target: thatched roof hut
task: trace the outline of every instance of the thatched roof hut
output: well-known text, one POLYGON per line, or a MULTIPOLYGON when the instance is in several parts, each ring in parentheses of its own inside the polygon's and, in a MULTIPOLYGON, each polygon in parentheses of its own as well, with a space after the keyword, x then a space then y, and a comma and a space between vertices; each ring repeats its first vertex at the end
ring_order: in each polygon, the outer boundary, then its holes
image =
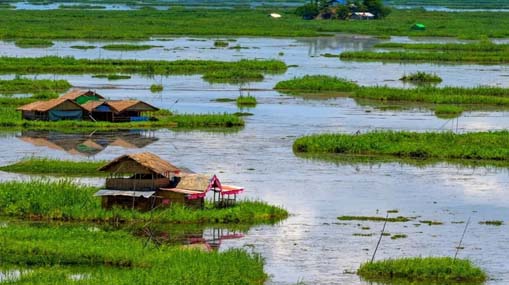
POLYGON ((110 100, 104 101, 89 101, 81 106, 88 112, 88 116, 97 121, 108 121, 112 122, 119 121, 145 121, 149 119, 146 117, 142 117, 142 113, 157 111, 159 109, 145 102, 138 100, 110 100))
POLYGON ((105 99, 104 97, 94 91, 88 90, 74 89, 70 91, 61 96, 60 98, 69 99, 74 101, 79 104, 83 104, 92 101, 102 100, 105 99))
POLYGON ((59 120, 80 120, 82 117, 84 109, 80 105, 73 101, 69 99, 63 98, 58 98, 45 101, 38 101, 34 102, 18 107, 17 110, 22 112, 23 119, 32 120, 58 121, 59 120))
POLYGON ((162 159, 158 156, 152 153, 148 152, 142 152, 144 153, 129 154, 118 157, 99 169, 101 171, 113 173, 125 173, 148 174, 157 174, 163 176, 168 177, 170 172, 177 173, 180 171, 177 167, 166 161, 162 159))

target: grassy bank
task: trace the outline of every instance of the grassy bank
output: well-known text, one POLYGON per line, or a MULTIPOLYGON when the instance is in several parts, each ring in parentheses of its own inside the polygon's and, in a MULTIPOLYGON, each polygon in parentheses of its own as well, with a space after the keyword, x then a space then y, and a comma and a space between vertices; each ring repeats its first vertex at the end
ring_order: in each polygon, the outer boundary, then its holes
POLYGON ((239 69, 235 70, 222 70, 207 72, 201 77, 206 81, 210 83, 228 83, 235 84, 251 82, 256 82, 263 81, 264 77, 262 73, 256 71, 242 70, 239 69))
POLYGON ((32 226, 21 224, 10 223, 7 230, 0 231, 0 238, 3 242, 0 251, 3 265, 15 265, 24 267, 19 282, 25 284, 70 284, 72 276, 82 272, 83 279, 75 282, 82 284, 221 284, 262 284, 267 277, 263 270, 263 261, 260 256, 250 254, 243 250, 233 249, 222 252, 207 252, 162 245, 157 247, 152 243, 146 243, 146 239, 138 239, 126 231, 120 230, 107 231, 85 225, 67 226, 46 225, 32 226))
POLYGON ((229 9, 186 9, 178 8, 165 11, 144 10, 140 11, 56 10, 44 11, 0 11, 0 38, 8 39, 31 38, 58 39, 146 39, 152 36, 163 35, 225 35, 248 36, 315 36, 325 33, 345 33, 378 35, 431 36, 443 36, 469 38, 478 38, 484 35, 490 37, 509 37, 509 18, 505 12, 497 12, 497 20, 493 22, 493 12, 466 12, 462 13, 428 12, 417 10, 395 10, 385 19, 374 22, 366 21, 306 21, 293 14, 294 9, 237 9, 233 12, 229 9), (416 22, 424 23, 428 28, 424 31, 416 31, 409 28, 416 22), (271 12, 281 13, 283 17, 277 20, 266 16, 271 12))
POLYGON ((235 62, 231 62, 204 60, 178 60, 174 61, 140 60, 102 59, 76 59, 71 57, 67 57, 45 56, 47 57, 32 58, 0 57, 0 73, 77 73, 129 73, 152 74, 161 74, 165 75, 174 74, 198 74, 215 71, 232 70, 252 71, 268 73, 281 73, 285 72, 287 67, 284 62, 277 60, 242 60, 235 62))
POLYGON ((45 174, 52 175, 75 176, 104 176, 105 174, 98 171, 98 168, 104 165, 105 161, 73 161, 50 159, 46 158, 30 157, 32 158, 27 158, 12 164, 4 166, 0 166, 0 171, 29 174, 45 174))
POLYGON ((29 79, 18 77, 11 80, 0 80, 0 93, 4 94, 25 93, 37 93, 50 91, 51 92, 64 92, 68 90, 71 86, 69 82, 65 80, 41 80, 29 79))
POLYGON ((293 150, 298 153, 322 154, 339 154, 347 156, 359 156, 363 157, 378 156, 389 159, 410 159, 452 161, 456 160, 489 165, 509 166, 509 132, 505 131, 456 134, 448 132, 434 133, 426 133, 383 131, 378 131, 359 135, 341 134, 325 134, 305 136, 297 139, 293 145, 293 150))
POLYGON ((25 182, 15 181, 0 183, 0 215, 16 217, 26 219, 89 221, 146 221, 151 220, 155 222, 174 223, 199 223, 203 224, 226 223, 242 223, 247 224, 268 223, 286 218, 288 214, 284 209, 258 201, 240 201, 234 207, 219 209, 209 206, 202 210, 191 209, 176 205, 169 208, 157 210, 152 214, 120 209, 102 210, 100 198, 92 196, 99 188, 78 185, 66 180, 55 181, 35 180, 25 182))
POLYGON ((391 282, 429 282, 426 284, 449 284, 449 282, 457 283, 455 282, 466 283, 480 283, 486 281, 487 277, 486 273, 481 269, 468 260, 458 259, 455 260, 449 257, 416 257, 413 258, 389 259, 372 263, 368 262, 361 265, 357 273, 363 278, 368 281, 391 282))
POLYGON ((158 47, 162 47, 161 46, 147 45, 143 45, 125 44, 109 44, 111 45, 106 45, 102 46, 102 49, 110 50, 115 51, 136 51, 147 50, 158 47))
POLYGON ((15 46, 22 48, 45 48, 50 47, 54 45, 52 41, 44 39, 20 39, 15 42, 15 46))
POLYGON ((383 86, 360 86, 345 79, 319 75, 321 76, 306 76, 289 80, 278 82, 274 89, 287 93, 295 95, 305 95, 310 99, 314 93, 318 97, 324 94, 352 97, 353 98, 368 99, 380 101, 403 101, 438 104, 462 104, 475 105, 477 104, 499 106, 509 106, 509 88, 487 87, 476 87, 472 88, 452 87, 443 87, 423 86, 416 88, 408 89, 387 87, 383 86))
POLYGON ((401 81, 413 83, 418 84, 434 83, 438 83, 442 82, 442 78, 435 74, 431 74, 423 72, 415 72, 417 73, 406 74, 402 77, 400 79, 401 81))

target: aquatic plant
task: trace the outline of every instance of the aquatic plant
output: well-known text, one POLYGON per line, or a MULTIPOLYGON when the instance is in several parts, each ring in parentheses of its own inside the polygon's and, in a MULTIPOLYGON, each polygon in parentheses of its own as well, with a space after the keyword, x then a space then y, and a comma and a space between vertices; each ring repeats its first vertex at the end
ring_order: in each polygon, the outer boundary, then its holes
POLYGON ((439 105, 435 107, 435 115, 440 118, 444 118, 446 119, 458 117, 463 113, 464 109, 460 107, 451 105, 439 105))
POLYGON ((363 263, 357 272, 362 278, 368 281, 388 282, 392 281, 399 282, 405 281, 412 282, 425 282, 441 284, 449 282, 484 282, 487 278, 486 273, 480 268, 473 265, 471 261, 462 259, 454 259, 450 257, 416 257, 412 258, 387 259, 380 261, 363 263))
POLYGON ((73 282, 89 284, 250 284, 261 284, 268 277, 263 271, 263 259, 258 254, 251 254, 241 249, 233 249, 222 251, 206 251, 191 247, 160 245, 145 238, 138 238, 126 230, 104 229, 93 224, 61 225, 39 223, 38 227, 25 223, 11 223, 8 231, 0 230, 0 238, 4 243, 0 249, 3 265, 30 266, 28 271, 21 271, 19 283, 44 284, 69 284, 71 275, 77 272, 85 272, 83 280, 73 282))
POLYGON ((136 51, 147 50, 158 47, 162 47, 160 46, 148 45, 144 45, 124 44, 108 44, 110 45, 105 45, 101 47, 103 49, 117 51, 136 51))
POLYGON ((503 225, 503 221, 497 220, 489 220, 487 221, 483 221, 479 222, 479 224, 490 225, 499 226, 503 225))
POLYGON ((106 6, 97 5, 83 4, 76 4, 70 5, 62 4, 57 8, 62 9, 82 9, 86 10, 91 9, 106 9, 106 6))
POLYGON ((9 165, 0 166, 0 171, 12 172, 16 173, 39 174, 70 176, 104 176, 104 172, 99 172, 98 168, 105 164, 105 161, 77 161, 61 160, 37 157, 28 157, 9 165))
POLYGON ((27 58, 11 57, 0 57, 0 73, 109 73, 130 73, 153 74, 200 74, 213 71, 234 70, 251 71, 273 73, 280 73, 285 72, 287 68, 284 62, 277 60, 242 60, 234 62, 206 60, 177 60, 173 61, 151 60, 132 60, 110 59, 76 59, 72 57, 68 57, 46 56, 46 57, 27 58))
POLYGON ((393 240, 398 239, 407 238, 407 235, 405 234, 395 234, 391 236, 392 241, 393 240))
POLYGON ((205 209, 192 209, 177 205, 159 209, 151 213, 134 211, 127 209, 116 209, 107 210, 102 208, 100 199, 92 195, 100 189, 94 187, 78 185, 68 180, 49 181, 45 180, 32 180, 30 181, 12 181, 0 183, 0 215, 29 219, 88 221, 148 221, 170 223, 243 223, 247 224, 268 223, 286 218, 288 214, 287 210, 259 201, 238 201, 235 206, 227 208, 217 208, 208 204, 205 209), (37 195, 34 195, 33 189, 37 189, 37 195))
POLYGON ((98 74, 91 77, 96 78, 105 78, 109 80, 116 80, 129 79, 132 77, 129 75, 111 74, 98 74))
POLYGON ((386 221, 389 222, 407 222, 411 220, 410 218, 405 217, 401 216, 395 217, 387 217, 389 218, 378 216, 341 216, 336 218, 339 220, 346 221, 365 221, 382 222, 386 221))
POLYGON ((246 107, 252 107, 257 105, 257 101, 255 97, 250 95, 244 96, 240 95, 236 100, 236 104, 239 106, 246 107))
POLYGON ((52 41, 44 39, 39 39, 36 38, 32 39, 21 39, 16 41, 15 44, 17 47, 24 48, 45 48, 50 47, 54 45, 52 41))
POLYGON ((228 41, 227 41, 218 40, 214 41, 214 47, 228 47, 229 44, 228 41))
POLYGON ((229 83, 236 84, 241 83, 252 82, 263 81, 264 77, 262 73, 258 71, 254 71, 237 69, 232 69, 228 70, 221 70, 206 72, 202 78, 206 81, 210 83, 229 83))
POLYGON ((0 80, 0 93, 4 94, 25 93, 39 93, 48 91, 57 92, 64 92, 68 90, 72 85, 68 81, 64 80, 45 80, 47 79, 40 80, 24 78, 18 76, 11 80, 0 80))
POLYGON ((89 45, 72 45, 74 46, 70 46, 70 48, 77 49, 86 50, 90 49, 94 49, 98 47, 97 46, 89 45))
POLYGON ((442 78, 435 74, 431 74, 424 72, 419 72, 409 74, 404 76, 400 78, 400 80, 405 82, 420 83, 437 83, 442 82, 442 78))
POLYGON ((294 78, 290 80, 281 81, 277 83, 274 89, 283 91, 302 92, 322 92, 326 91, 345 92, 351 92, 356 90, 359 86, 355 83, 343 78, 334 77, 322 75, 307 75, 300 78, 294 78))
POLYGON ((161 92, 165 89, 164 88, 162 84, 152 84, 150 87, 150 91, 154 93, 161 92))
POLYGON ((419 220, 420 223, 430 225, 428 226, 437 225, 443 225, 443 222, 430 220, 419 220))

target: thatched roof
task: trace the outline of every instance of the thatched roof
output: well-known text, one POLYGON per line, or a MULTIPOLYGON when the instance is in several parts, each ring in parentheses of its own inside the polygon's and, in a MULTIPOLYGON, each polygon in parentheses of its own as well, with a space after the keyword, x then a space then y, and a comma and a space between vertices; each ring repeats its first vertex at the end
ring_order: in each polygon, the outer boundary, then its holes
POLYGON ((75 100, 79 97, 82 96, 94 96, 99 98, 104 99, 104 97, 93 91, 89 90, 74 89, 70 91, 61 96, 60 98, 75 100))
POLYGON ((127 110, 146 111, 155 111, 159 110, 159 109, 149 104, 139 100, 112 100, 110 101, 106 101, 109 106, 117 112, 122 112, 127 110))
POLYGON ((178 172, 179 170, 177 167, 162 159, 158 156, 152 153, 148 152, 144 152, 142 153, 130 154, 121 156, 115 159, 99 169, 99 171, 122 173, 136 173, 132 166, 134 165, 138 167, 142 168, 149 172, 159 174, 165 176, 170 172, 178 172))
POLYGON ((104 101, 88 101, 88 102, 82 105, 81 105, 86 111, 91 112, 99 106, 103 104, 108 104, 104 101))
POLYGON ((188 173, 180 175, 180 180, 178 184, 177 184, 175 188, 188 191, 199 192, 206 192, 208 189, 209 185, 211 181, 211 176, 200 174, 186 174, 188 173))
POLYGON ((83 109, 80 105, 69 99, 63 98, 56 98, 58 99, 53 99, 46 101, 38 101, 34 102, 18 107, 17 110, 24 111, 33 111, 46 112, 57 107, 62 104, 68 102, 76 106, 76 109, 83 109))

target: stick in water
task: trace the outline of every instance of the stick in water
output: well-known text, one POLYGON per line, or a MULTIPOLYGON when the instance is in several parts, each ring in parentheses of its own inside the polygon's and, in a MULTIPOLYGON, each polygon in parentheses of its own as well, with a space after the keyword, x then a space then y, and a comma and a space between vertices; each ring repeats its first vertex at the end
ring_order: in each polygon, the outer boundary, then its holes
POLYGON ((456 260, 458 253, 461 247, 462 242, 464 238, 466 232, 470 222, 470 217, 471 219, 470 215, 469 217, 466 224, 460 240, 458 245, 456 249, 456 254, 455 252, 454 260, 456 260))
POLYGON ((388 212, 386 215, 386 216, 384 224, 378 241, 374 252, 371 260, 371 264, 374 261, 377 250, 381 242, 384 232, 387 222, 389 214, 388 212))

